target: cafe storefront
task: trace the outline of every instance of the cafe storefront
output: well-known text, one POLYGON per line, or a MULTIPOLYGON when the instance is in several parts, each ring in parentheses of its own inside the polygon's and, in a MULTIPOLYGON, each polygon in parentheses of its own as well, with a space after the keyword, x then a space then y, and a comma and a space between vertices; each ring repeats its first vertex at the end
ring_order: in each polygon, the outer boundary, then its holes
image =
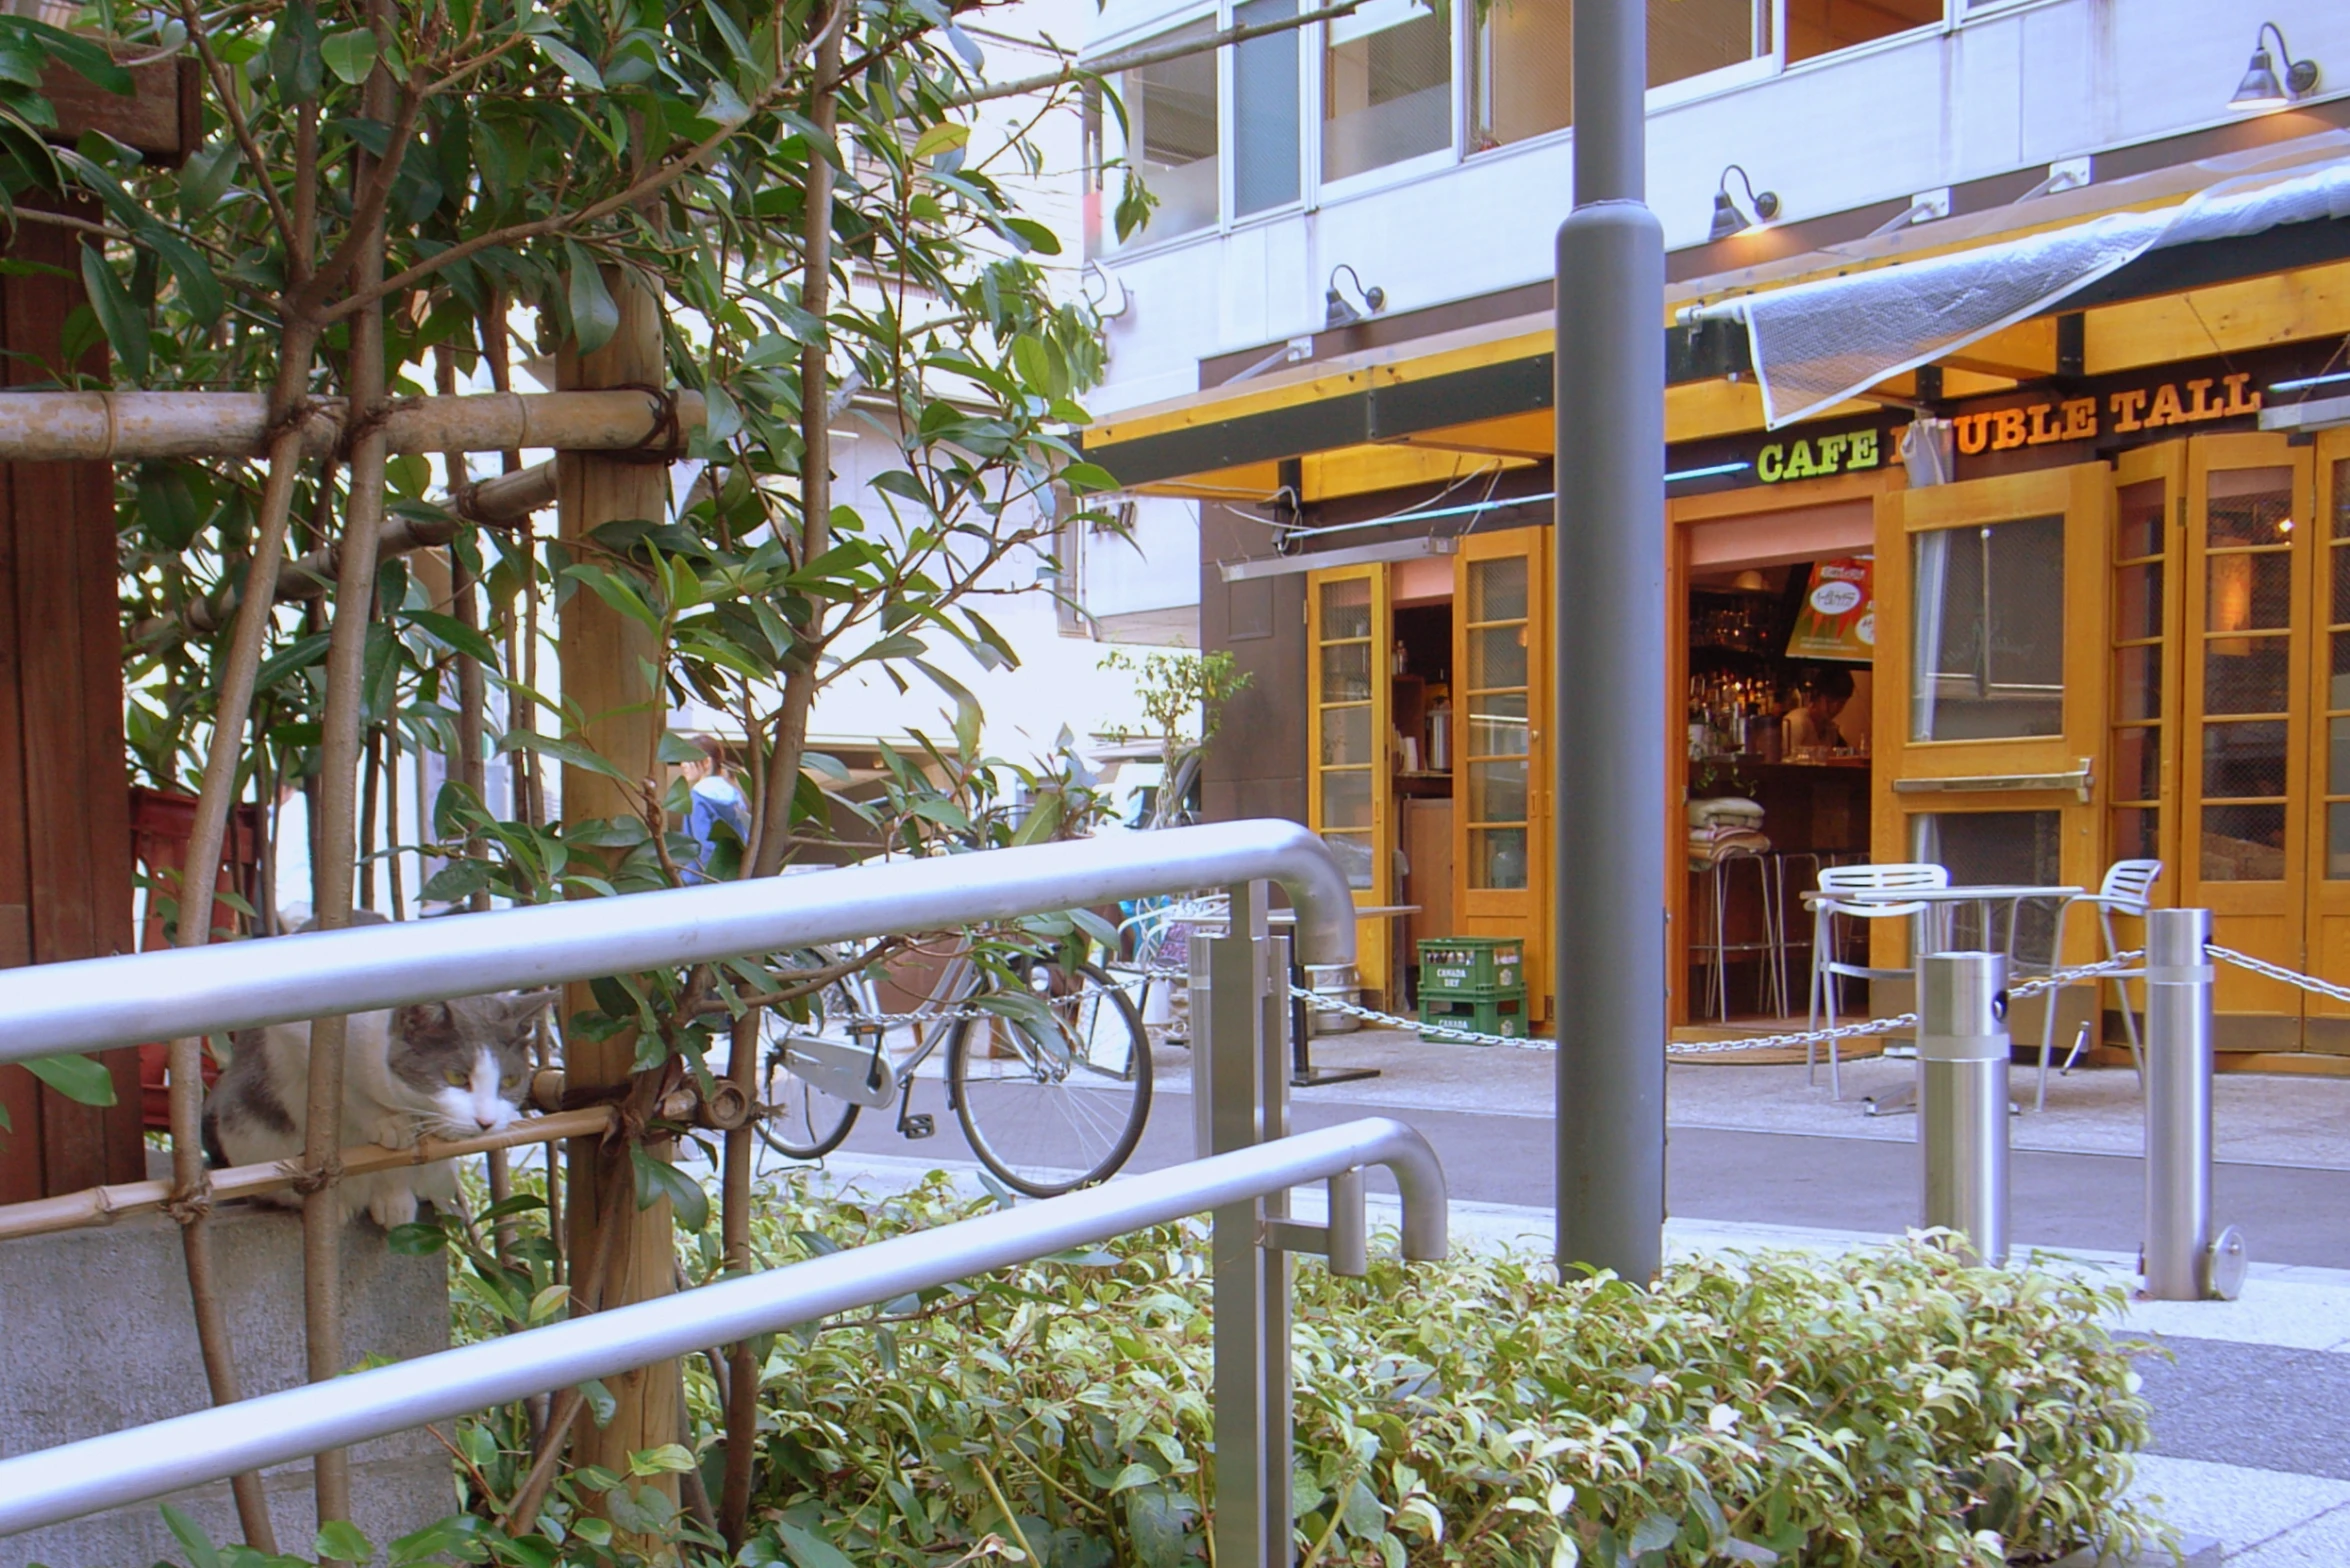
MULTIPOLYGON (((1936 860, 1959 882, 2096 885, 2114 859, 2161 859, 2156 902, 2211 907, 2221 943, 2319 975, 2350 976, 2350 428, 2263 430, 2263 413, 2350 390, 2350 235, 2313 263, 2306 232, 2268 254, 2244 243, 2131 288, 2126 267, 2083 307, 2030 320, 1792 426, 1766 430, 1754 388, 1718 332, 1677 327, 1668 334, 1669 773, 1676 1024, 1748 1026, 1806 1011, 1810 927, 1799 900, 1823 865, 1936 860)), ((1364 906, 1416 910, 1363 922, 1362 982, 1392 1009, 1407 1000, 1413 938, 1464 934, 1526 937, 1530 1012, 1544 1025, 1562 1005, 1551 983, 1551 700, 1553 592, 1547 321, 1529 318, 1125 414, 1090 433, 1087 455, 1136 488, 1203 500, 1203 634, 1258 674, 1248 749, 1211 766, 1209 812, 1276 810, 1304 819, 1337 848, 1364 906)), ((2237 1064, 2350 1070, 2350 1012, 2237 969, 2220 974, 2218 1046, 2237 1064)), ((2066 961, 2090 959, 2094 922, 2073 921, 2066 961)), ((1880 921, 1881 962, 1897 962, 1902 935, 1880 921)), ((2027 917, 2018 944, 2045 941, 2045 914, 2027 917)), ((2086 1020, 2091 994, 2076 987, 2064 1003, 2086 1020)))

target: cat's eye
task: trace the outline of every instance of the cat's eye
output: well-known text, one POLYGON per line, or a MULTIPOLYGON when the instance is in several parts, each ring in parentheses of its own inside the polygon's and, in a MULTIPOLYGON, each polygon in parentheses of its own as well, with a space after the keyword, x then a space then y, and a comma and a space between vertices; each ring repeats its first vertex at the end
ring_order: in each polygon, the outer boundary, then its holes
POLYGON ((503 1087, 511 1089, 521 1084, 523 1080, 521 1073, 507 1074, 501 1081, 503 1087))
POLYGON ((468 1085, 470 1081, 470 1075, 462 1069, 452 1068, 445 1073, 445 1079, 450 1085, 461 1087, 468 1085))

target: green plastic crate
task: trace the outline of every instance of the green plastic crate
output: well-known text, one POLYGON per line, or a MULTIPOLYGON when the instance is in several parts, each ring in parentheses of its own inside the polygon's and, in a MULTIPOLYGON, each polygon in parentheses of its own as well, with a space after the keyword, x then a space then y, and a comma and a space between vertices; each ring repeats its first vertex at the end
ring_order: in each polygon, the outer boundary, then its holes
POLYGON ((1471 997, 1515 990, 1524 985, 1523 939, 1494 937, 1446 937, 1422 939, 1418 945, 1420 995, 1429 996, 1471 997))
POLYGON ((1523 987, 1503 995, 1477 998, 1422 996, 1419 1008, 1423 1039, 1435 1043, 1455 1043, 1426 1031, 1432 1025, 1515 1039, 1527 1037, 1527 1015, 1523 987))

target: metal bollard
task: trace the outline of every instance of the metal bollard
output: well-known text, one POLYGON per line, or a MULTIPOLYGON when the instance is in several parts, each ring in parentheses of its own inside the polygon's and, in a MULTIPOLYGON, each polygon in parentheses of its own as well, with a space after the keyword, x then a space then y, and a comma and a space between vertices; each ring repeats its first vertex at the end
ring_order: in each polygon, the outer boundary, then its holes
POLYGON ((2145 1139, 2146 1200, 2143 1274, 2147 1297, 2164 1300, 2236 1299, 2247 1264, 2242 1239, 2232 1227, 2214 1237, 2211 1198, 2213 1150, 2212 1089, 2212 1028, 2215 970, 2206 951, 2212 918, 2206 909, 2157 909, 2147 915, 2147 991, 2145 1139))
MULTIPOLYGON (((1269 1233, 1289 1230, 1285 1193, 1216 1209, 1212 1216, 1214 1469, 1219 1504, 1213 1524, 1214 1560, 1241 1568, 1286 1568, 1294 1560, 1292 1491, 1291 1254, 1267 1243, 1269 1233)), ((1288 1131, 1285 956, 1270 935, 1267 921, 1268 883, 1257 881, 1229 888, 1229 925, 1224 935, 1194 937, 1191 946, 1191 1017, 1197 1154, 1229 1153, 1283 1137, 1288 1131)))
POLYGON ((1994 953, 1959 952, 1924 955, 1919 966, 1921 1005, 1917 1038, 1919 1129, 1923 1224, 1962 1233, 1967 1252, 1977 1261, 1998 1266, 2007 1260, 2009 1215, 2008 1150, 2010 1040, 2006 1023, 2007 959, 1994 953))

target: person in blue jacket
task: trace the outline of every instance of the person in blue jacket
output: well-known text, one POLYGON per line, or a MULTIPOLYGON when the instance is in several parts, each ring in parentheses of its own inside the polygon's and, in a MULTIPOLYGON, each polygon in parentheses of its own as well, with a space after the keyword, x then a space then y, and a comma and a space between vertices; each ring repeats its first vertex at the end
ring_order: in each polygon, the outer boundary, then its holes
POLYGON ((688 885, 712 881, 709 868, 721 841, 721 829, 730 834, 738 850, 746 849, 752 832, 746 796, 727 773, 723 744, 714 736, 697 735, 692 738, 703 754, 702 761, 685 763, 682 770, 690 786, 690 807, 684 830, 696 843, 694 858, 680 869, 688 885))

